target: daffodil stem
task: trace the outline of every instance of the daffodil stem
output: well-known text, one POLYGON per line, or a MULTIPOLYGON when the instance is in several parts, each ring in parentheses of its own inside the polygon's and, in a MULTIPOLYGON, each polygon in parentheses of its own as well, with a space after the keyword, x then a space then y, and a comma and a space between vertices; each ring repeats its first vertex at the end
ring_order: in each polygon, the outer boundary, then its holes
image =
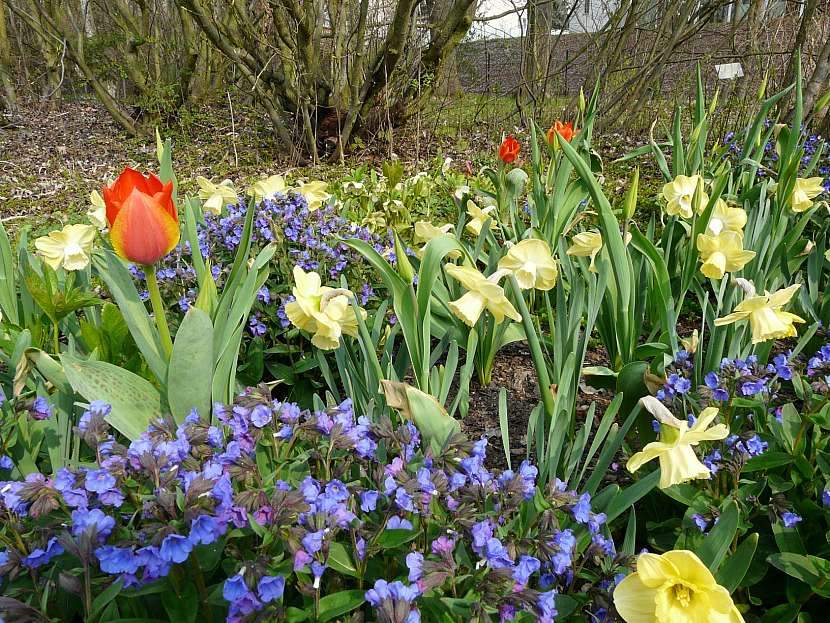
POLYGON ((58 322, 53 322, 53 343, 55 354, 56 356, 60 356, 60 331, 58 322))
POLYGON ((165 353, 168 360, 172 352, 173 345, 160 292, 159 289, 154 266, 149 266, 144 269, 147 286, 156 323, 165 353))
POLYGON ((511 275, 511 283, 515 296, 518 310, 521 315, 524 329, 539 383, 540 392, 546 415, 546 423, 548 427, 553 426, 554 400, 551 391, 551 385, 550 378, 536 329, 515 276, 511 275))

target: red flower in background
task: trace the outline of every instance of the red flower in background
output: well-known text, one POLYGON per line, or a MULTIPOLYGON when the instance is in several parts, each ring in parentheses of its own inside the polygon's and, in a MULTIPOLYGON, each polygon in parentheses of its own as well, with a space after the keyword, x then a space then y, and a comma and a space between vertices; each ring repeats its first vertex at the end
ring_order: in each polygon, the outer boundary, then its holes
POLYGON ((106 215, 110 230, 110 240, 116 253, 122 258, 141 265, 150 266, 169 253, 179 243, 180 233, 177 211, 172 199, 173 183, 163 184, 153 173, 146 177, 127 166, 117 180, 111 186, 103 188, 103 196, 106 207, 106 215))
POLYGON ((564 123, 559 120, 556 120, 551 128, 548 130, 547 137, 549 143, 554 144, 557 137, 557 132, 566 142, 571 142, 574 137, 578 134, 579 130, 573 128, 573 122, 564 123))
POLYGON ((513 162, 517 159, 521 147, 519 142, 511 135, 509 135, 503 141, 499 149, 499 157, 504 163, 509 164, 513 162))

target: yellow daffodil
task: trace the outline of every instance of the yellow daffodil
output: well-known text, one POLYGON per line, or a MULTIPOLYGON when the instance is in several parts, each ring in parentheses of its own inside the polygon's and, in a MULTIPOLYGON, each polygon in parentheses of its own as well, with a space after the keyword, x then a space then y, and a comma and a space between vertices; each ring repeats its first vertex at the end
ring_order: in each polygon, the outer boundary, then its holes
POLYGON ((264 199, 273 197, 276 194, 286 191, 286 184, 284 178, 280 175, 273 175, 269 177, 255 182, 248 190, 247 194, 253 197, 256 203, 264 199))
POLYGON ((466 228, 477 237, 480 234, 485 221, 490 219, 489 229, 493 229, 497 226, 495 221, 496 215, 494 214, 495 206, 488 206, 484 208, 480 208, 471 200, 467 200, 467 215, 471 218, 466 224, 466 228))
POLYGON ((742 246, 742 234, 727 230, 717 235, 698 234, 697 247, 702 261, 701 272, 707 277, 714 279, 722 279, 725 273, 739 271, 750 261, 755 257, 756 253, 752 251, 744 250, 742 246))
MULTIPOLYGON (((356 336, 358 329, 356 316, 351 301, 354 295, 351 291, 344 289, 336 289, 321 285, 321 277, 315 272, 306 272, 296 265, 293 270, 295 285, 292 291, 295 300, 286 304, 285 310, 290 322, 299 329, 312 333, 312 344, 321 349, 337 349, 342 334, 356 336)), ((361 310, 362 317, 366 317, 366 312, 361 310)))
POLYGON ((298 266, 294 266, 293 271, 295 285, 292 291, 295 300, 286 304, 285 309, 290 322, 300 329, 309 332, 314 332, 316 325, 313 314, 319 309, 320 299, 322 295, 320 275, 314 272, 306 272, 298 266))
MULTIPOLYGON (((422 258, 425 245, 432 239, 442 235, 449 234, 455 227, 451 224, 445 224, 440 226, 436 226, 429 222, 425 221, 417 221, 414 226, 414 241, 417 243, 423 243, 424 245, 416 251, 419 258, 422 258)), ((455 259, 461 257, 461 251, 455 250, 448 253, 448 258, 455 259)))
POLYGON ((830 262, 830 249, 828 249, 825 253, 824 255, 825 259, 830 262))
POLYGON ((327 191, 327 183, 323 181, 310 181, 297 185, 297 190, 306 200, 309 211, 314 211, 320 208, 325 201, 329 199, 330 195, 327 191))
POLYGON ((320 311, 315 314, 316 330, 312 338, 312 344, 318 348, 325 350, 337 348, 342 334, 357 336, 357 321, 351 302, 353 295, 349 290, 330 289, 320 298, 320 311))
MULTIPOLYGON (((698 184, 703 181, 700 175, 687 176, 683 175, 678 175, 673 181, 664 185, 662 193, 667 202, 666 210, 667 214, 684 218, 691 218, 693 214, 693 200, 698 184)), ((708 202, 708 197, 704 191, 701 196, 701 210, 705 207, 708 202)))
POLYGON ((782 307, 789 302, 801 284, 795 284, 790 287, 762 295, 749 296, 736 306, 733 312, 724 317, 715 319, 715 326, 721 326, 748 319, 752 330, 752 344, 774 339, 795 336, 797 332, 793 323, 804 323, 803 319, 798 316, 788 312, 781 311, 782 307))
POLYGON ((506 316, 516 321, 521 320, 521 316, 506 297, 503 288, 498 285, 498 280, 505 274, 500 271, 487 278, 474 268, 467 266, 459 266, 452 264, 446 264, 445 269, 446 273, 461 283, 464 288, 468 290, 462 297, 449 303, 450 310, 467 325, 473 327, 486 307, 492 313, 497 323, 501 323, 506 316))
POLYGON ((725 439, 730 432, 724 423, 708 428, 718 414, 718 409, 714 407, 704 409, 693 426, 689 429, 687 421, 675 418, 661 402, 652 396, 647 396, 641 399, 641 403, 660 423, 659 441, 649 443, 639 452, 630 457, 626 467, 632 473, 638 470, 643 464, 657 458, 660 466, 660 488, 665 488, 694 479, 709 478, 710 470, 698 459, 692 447, 704 441, 725 439))
POLYGON ((227 205, 236 203, 238 199, 236 190, 233 185, 232 181, 228 179, 223 180, 219 184, 215 184, 205 177, 199 176, 196 179, 199 189, 198 196, 203 202, 203 207, 206 212, 216 215, 220 214, 223 208, 227 205))
POLYGON ((558 273, 557 265, 546 242, 538 239, 526 239, 511 247, 506 254, 499 262, 499 269, 509 270, 515 277, 521 289, 536 289, 546 291, 551 289, 555 286, 558 273))
POLYGON ((66 225, 62 230, 52 232, 46 236, 41 237, 35 240, 35 245, 38 255, 53 269, 63 268, 69 271, 75 271, 84 269, 89 265, 92 248, 96 233, 96 229, 92 225, 82 224, 66 225))
POLYGON ((741 232, 747 221, 747 213, 741 208, 729 206, 725 200, 718 198, 707 226, 707 233, 711 235, 716 236, 725 231, 741 232))
POLYGON ((417 221, 414 226, 414 239, 416 243, 425 243, 439 236, 448 234, 454 229, 453 225, 448 223, 440 226, 436 226, 427 221, 417 221))
POLYGON ((595 259, 603 245, 601 234, 596 230, 578 233, 572 238, 572 244, 567 250, 567 255, 578 257, 590 257, 591 259, 589 268, 590 272, 596 272, 595 263, 595 259))
POLYGON ((717 583, 711 572, 693 552, 686 550, 672 550, 661 555, 650 553, 640 554, 637 559, 635 572, 625 577, 614 590, 613 599, 617 612, 626 623, 743 623, 744 619, 736 607, 728 591, 717 583))
POLYGON ((93 206, 87 210, 86 215, 91 224, 100 230, 106 229, 108 225, 106 215, 106 208, 104 200, 98 191, 94 190, 90 194, 90 202, 93 206))
POLYGON ((792 210, 797 213, 803 212, 811 208, 813 204, 813 199, 824 192, 822 177, 813 177, 809 178, 797 178, 790 198, 790 202, 792 210))

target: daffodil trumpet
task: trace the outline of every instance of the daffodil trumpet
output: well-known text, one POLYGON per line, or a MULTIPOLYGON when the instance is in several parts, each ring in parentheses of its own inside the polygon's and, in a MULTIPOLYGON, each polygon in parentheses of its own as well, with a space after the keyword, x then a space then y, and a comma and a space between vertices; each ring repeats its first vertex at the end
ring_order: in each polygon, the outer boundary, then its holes
POLYGON ((728 591, 718 583, 710 571, 695 553, 687 550, 673 550, 663 554, 643 553, 637 557, 636 572, 625 577, 616 587, 613 594, 614 603, 619 616, 627 623, 743 623, 744 619, 736 607, 728 591))

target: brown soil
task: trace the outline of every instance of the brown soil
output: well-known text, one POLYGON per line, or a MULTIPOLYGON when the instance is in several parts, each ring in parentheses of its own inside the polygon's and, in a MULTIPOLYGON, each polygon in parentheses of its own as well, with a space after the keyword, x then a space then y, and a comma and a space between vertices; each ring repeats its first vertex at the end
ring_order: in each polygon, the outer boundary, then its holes
MULTIPOLYGON (((495 360, 491 384, 486 387, 481 386, 475 378, 471 381, 469 413, 462 421, 462 431, 471 438, 487 437, 489 442, 487 465, 492 468, 507 468, 507 463, 504 453, 499 416, 499 393, 502 388, 507 389, 508 420, 511 463, 514 467, 527 456, 528 441, 527 436, 528 423, 532 410, 540 401, 539 387, 529 350, 526 344, 513 343, 500 350, 495 360)), ((595 422, 601 417, 613 398, 614 393, 608 390, 596 389, 581 385, 577 400, 576 417, 578 423, 584 422, 592 401, 596 403, 595 422)), ((603 348, 587 352, 585 365, 608 365, 607 355, 603 348)))

